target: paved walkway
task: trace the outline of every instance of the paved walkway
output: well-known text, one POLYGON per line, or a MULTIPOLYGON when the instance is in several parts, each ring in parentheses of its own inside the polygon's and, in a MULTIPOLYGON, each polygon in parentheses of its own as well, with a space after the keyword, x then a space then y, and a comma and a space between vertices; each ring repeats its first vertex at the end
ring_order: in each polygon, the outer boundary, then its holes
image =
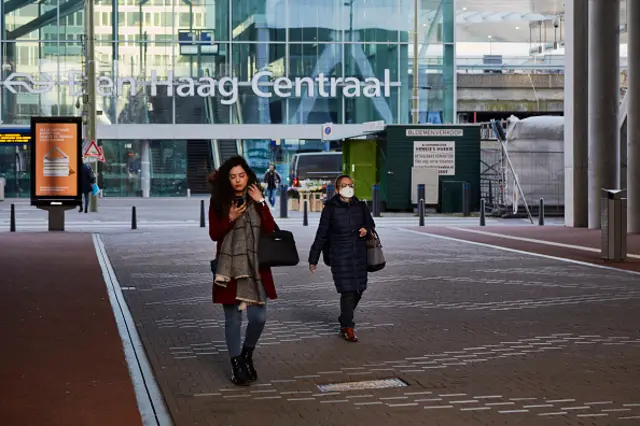
POLYGON ((383 271, 373 275, 357 314, 360 343, 346 343, 337 336, 338 299, 327 268, 321 265, 316 275, 310 275, 304 264, 315 228, 294 228, 302 261, 298 267, 275 270, 280 299, 268 305, 269 319, 255 357, 261 380, 249 388, 236 388, 228 382, 229 363, 224 341, 224 319, 220 308, 211 304, 211 275, 207 268, 214 249, 205 232, 197 229, 103 235, 105 244, 169 409, 176 425, 432 425, 631 425, 640 422, 640 292, 638 277, 624 271, 608 270, 432 237, 421 233, 387 228, 380 230, 389 264, 383 271), (365 388, 372 380, 399 379, 407 386, 365 388), (351 389, 325 389, 325 385, 351 383, 351 389))
POLYGON ((0 425, 7 426, 111 426, 115 425, 132 426, 141 425, 141 420, 117 328, 90 234, 11 234, 7 233, 0 237, 0 380, 0 425))
POLYGON ((421 228, 413 228, 415 230, 431 234, 468 241, 492 245, 551 256, 555 256, 605 266, 640 272, 640 234, 628 235, 628 253, 626 261, 611 261, 602 259, 600 253, 601 231, 578 228, 538 226, 488 226, 486 227, 436 227, 427 229, 421 228))
MULTIPOLYGON (((91 235, 75 233, 9 233, 0 235, 0 338, 6 350, 0 351, 0 425, 113 425, 136 426, 142 424, 119 333, 100 268, 109 270, 108 285, 118 286, 132 318, 129 332, 139 335, 156 382, 161 395, 153 400, 155 414, 168 410, 175 426, 338 425, 443 425, 630 425, 640 423, 640 280, 628 271, 603 268, 472 244, 432 234, 435 228, 401 229, 386 227, 379 229, 388 262, 386 269, 373 275, 356 316, 360 343, 346 343, 337 334, 338 299, 328 269, 322 265, 312 276, 304 263, 316 228, 293 227, 302 263, 296 268, 277 268, 275 276, 280 298, 268 305, 268 323, 255 355, 260 381, 245 389, 229 383, 229 362, 224 341, 224 320, 220 307, 211 305, 211 276, 208 266, 214 247, 205 230, 195 227, 104 234, 95 237, 101 260, 104 246, 110 264, 99 265, 91 235)), ((495 239, 501 227, 442 231, 495 239)), ((501 237, 506 245, 518 240, 501 237)))

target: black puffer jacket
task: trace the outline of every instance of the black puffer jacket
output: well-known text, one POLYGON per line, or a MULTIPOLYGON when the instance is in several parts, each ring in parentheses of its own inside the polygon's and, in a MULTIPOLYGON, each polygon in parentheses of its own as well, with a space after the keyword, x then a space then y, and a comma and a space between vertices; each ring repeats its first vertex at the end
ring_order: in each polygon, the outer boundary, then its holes
POLYGON ((354 197, 349 203, 344 202, 338 194, 327 202, 322 212, 320 221, 315 240, 310 250, 309 263, 316 266, 324 248, 327 243, 330 251, 329 255, 332 273, 336 289, 340 293, 354 291, 363 292, 367 287, 367 251, 365 239, 359 237, 359 230, 364 227, 369 234, 375 225, 367 206, 354 197))

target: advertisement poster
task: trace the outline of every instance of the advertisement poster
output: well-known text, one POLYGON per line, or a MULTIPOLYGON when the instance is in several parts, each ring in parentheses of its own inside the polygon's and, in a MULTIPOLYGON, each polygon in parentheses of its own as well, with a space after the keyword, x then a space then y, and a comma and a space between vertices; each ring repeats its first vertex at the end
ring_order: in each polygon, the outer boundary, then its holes
POLYGON ((430 168, 437 169, 439 175, 455 176, 455 142, 451 141, 438 142, 422 141, 416 141, 414 144, 414 168, 430 168))
POLYGON ((79 153, 80 142, 78 138, 78 123, 72 122, 36 122, 33 136, 33 154, 35 158, 35 196, 44 198, 53 197, 65 197, 74 198, 78 196, 79 190, 78 185, 79 181, 78 176, 79 153))

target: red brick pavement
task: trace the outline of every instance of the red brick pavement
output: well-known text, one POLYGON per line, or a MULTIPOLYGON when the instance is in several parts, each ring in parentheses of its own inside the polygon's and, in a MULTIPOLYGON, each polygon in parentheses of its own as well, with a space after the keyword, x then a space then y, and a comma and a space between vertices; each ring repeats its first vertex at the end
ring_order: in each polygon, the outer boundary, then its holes
POLYGON ((0 338, 2 345, 0 360, 0 425, 93 426, 109 425, 130 426, 140 425, 141 421, 122 346, 90 235, 86 234, 2 233, 0 237, 0 338))
MULTIPOLYGON (((427 233, 519 250, 618 268, 628 270, 640 272, 640 259, 629 257, 623 262, 615 262, 602 259, 599 252, 593 251, 600 248, 600 242, 601 234, 599 230, 553 226, 500 226, 496 227, 469 227, 456 229, 445 227, 413 228, 427 233), (525 241, 501 237, 501 235, 562 244, 584 247, 592 250, 585 250, 569 247, 563 247, 530 241, 525 241), (477 231, 497 235, 488 235, 470 231, 477 231)), ((628 253, 636 256, 640 255, 640 234, 628 235, 628 253)))

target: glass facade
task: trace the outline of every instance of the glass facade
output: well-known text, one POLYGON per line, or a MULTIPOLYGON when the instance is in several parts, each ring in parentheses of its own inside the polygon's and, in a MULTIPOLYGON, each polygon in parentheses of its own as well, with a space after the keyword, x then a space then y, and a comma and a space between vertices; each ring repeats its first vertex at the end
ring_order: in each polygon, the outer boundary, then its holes
MULTIPOLYGON (((413 42, 419 41, 419 122, 454 122, 455 28, 454 0, 419 2, 417 35, 414 31, 414 0, 94 0, 95 44, 98 122, 105 124, 320 124, 329 122, 343 124, 382 120, 389 124, 412 122, 413 42)), ((83 81, 87 69, 84 1, 76 0, 24 1, 4 2, 0 32, 2 52, 2 124, 28 124, 31 115, 82 115, 83 81)), ((140 192, 140 171, 135 171, 141 155, 141 141, 101 141, 109 162, 100 170, 106 194, 133 195, 140 192)), ((150 141, 152 194, 178 195, 170 186, 185 179, 188 134, 183 141, 150 141)), ((276 144, 269 140, 243 141, 243 153, 260 166, 283 156, 280 151, 294 149, 290 143, 276 144)), ((0 156, 4 156, 15 147, 0 147, 0 156)))

